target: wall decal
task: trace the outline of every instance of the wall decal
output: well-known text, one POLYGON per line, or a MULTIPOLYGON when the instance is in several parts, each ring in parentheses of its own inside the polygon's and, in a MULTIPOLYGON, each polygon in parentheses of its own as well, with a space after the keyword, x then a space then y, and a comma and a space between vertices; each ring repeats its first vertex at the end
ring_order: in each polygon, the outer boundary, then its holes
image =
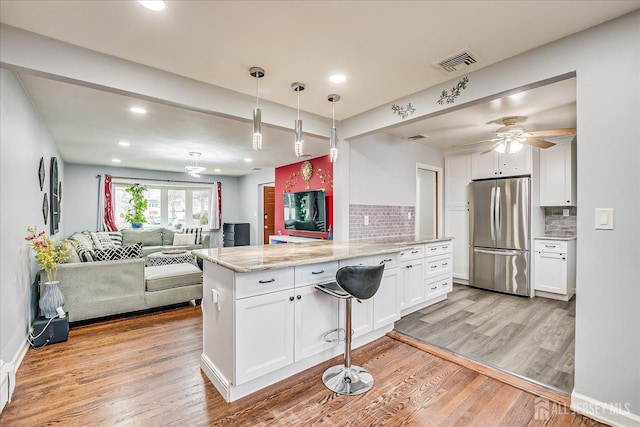
POLYGON ((47 193, 44 193, 42 205, 42 214, 43 212, 44 225, 48 224, 47 223, 49 210, 49 206, 47 193))
POLYGON ((437 102, 437 103, 441 105, 454 103, 456 98, 460 96, 462 90, 466 89, 466 86, 469 81, 468 77, 464 77, 452 90, 450 95, 447 90, 443 90, 441 96, 437 102))
POLYGON ((392 104, 391 108, 393 112, 393 113, 398 115, 403 119, 404 119, 408 116, 414 114, 416 110, 415 107, 413 107, 411 103, 408 103, 406 107, 399 106, 395 104, 392 104))
POLYGON ((44 157, 41 157, 39 165, 38 175, 39 179, 40 189, 42 191, 44 187, 45 177, 45 172, 44 157))

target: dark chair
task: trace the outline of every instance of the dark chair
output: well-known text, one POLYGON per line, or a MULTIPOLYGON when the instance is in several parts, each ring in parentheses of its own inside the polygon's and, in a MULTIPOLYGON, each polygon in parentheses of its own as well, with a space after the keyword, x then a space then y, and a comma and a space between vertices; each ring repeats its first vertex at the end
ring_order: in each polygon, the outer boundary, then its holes
POLYGON ((345 341, 344 364, 331 367, 324 372, 322 380, 326 387, 335 392, 341 394, 354 395, 366 392, 373 386, 373 376, 363 368, 351 365, 352 317, 351 308, 352 299, 365 300, 374 296, 380 285, 384 269, 384 264, 377 266, 349 266, 339 269, 336 275, 336 282, 315 285, 315 288, 331 296, 345 300, 346 306, 345 341))

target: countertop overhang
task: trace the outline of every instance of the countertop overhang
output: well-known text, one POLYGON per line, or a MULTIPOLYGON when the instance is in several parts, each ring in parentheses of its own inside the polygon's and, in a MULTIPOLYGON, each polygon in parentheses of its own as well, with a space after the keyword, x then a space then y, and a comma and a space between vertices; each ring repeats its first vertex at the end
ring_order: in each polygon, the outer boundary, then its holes
POLYGON ((322 241, 306 243, 270 245, 261 245, 193 250, 194 255, 204 260, 211 262, 240 273, 244 273, 332 261, 399 252, 410 249, 419 244, 440 242, 453 240, 444 236, 443 238, 429 238, 403 239, 393 238, 362 241, 322 241))

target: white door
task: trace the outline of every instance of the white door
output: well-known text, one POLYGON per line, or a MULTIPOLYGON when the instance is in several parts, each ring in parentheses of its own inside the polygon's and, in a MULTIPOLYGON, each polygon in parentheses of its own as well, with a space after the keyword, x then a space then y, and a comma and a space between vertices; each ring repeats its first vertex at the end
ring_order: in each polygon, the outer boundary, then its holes
POLYGON ((453 277, 465 280, 469 280, 469 209, 466 207, 459 207, 457 208, 447 208, 445 211, 445 235, 448 237, 453 237, 453 250, 452 259, 453 277))
POLYGON ((263 295, 236 300, 236 361, 235 384, 238 385, 293 363, 294 359, 294 294, 292 290, 284 290, 263 295))
POLYGON ((424 281, 424 258, 403 262, 400 266, 401 281, 403 290, 402 294, 402 300, 400 306, 401 310, 412 307, 424 301, 425 300, 424 281))
MULTIPOLYGON (((321 352, 338 344, 335 342, 326 342, 322 337, 328 332, 338 327, 339 314, 338 309, 339 299, 326 294, 317 290, 312 286, 295 289, 295 361, 298 361, 321 352)), ((334 333, 329 338, 337 338, 338 334, 334 333)))
POLYGON ((535 290, 543 291, 567 295, 567 265, 566 254, 545 252, 535 252, 535 290))
POLYGON ((373 315, 374 321, 373 325, 375 329, 391 324, 400 319, 400 302, 399 298, 400 290, 400 268, 395 268, 385 269, 379 289, 373 298, 373 315))

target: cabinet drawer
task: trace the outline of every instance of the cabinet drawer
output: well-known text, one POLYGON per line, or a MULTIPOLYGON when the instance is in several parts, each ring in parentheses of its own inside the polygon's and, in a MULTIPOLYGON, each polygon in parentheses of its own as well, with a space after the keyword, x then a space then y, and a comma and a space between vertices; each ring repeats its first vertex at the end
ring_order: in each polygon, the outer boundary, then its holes
POLYGON ((568 241, 543 240, 535 240, 535 252, 545 252, 566 253, 568 246, 568 241))
POLYGON ((445 242, 441 242, 429 244, 425 244, 425 256, 428 257, 434 255, 438 255, 450 253, 452 252, 452 243, 450 240, 445 242))
POLYGON ((371 266, 376 265, 385 264, 385 269, 395 267, 397 266, 398 258, 398 253, 392 253, 388 254, 384 254, 362 257, 350 259, 342 260, 338 263, 340 267, 349 266, 354 266, 367 265, 371 266))
POLYGON ((413 249, 403 251, 398 254, 398 261, 400 262, 410 260, 418 259, 424 257, 424 245, 420 245, 412 248, 413 249))
POLYGON ((294 267, 287 268, 248 273, 236 273, 235 277, 236 293, 236 299, 244 298, 257 295, 265 294, 277 291, 289 289, 293 289, 294 285, 294 267))
POLYGON ((329 262, 299 266, 295 266, 295 287, 301 287, 329 281, 334 280, 338 267, 338 261, 331 261, 329 262))
POLYGON ((428 257, 425 260, 425 277, 427 278, 436 276, 451 270, 452 267, 451 262, 451 255, 442 255, 438 256, 428 257))
POLYGON ((426 294, 427 298, 436 295, 452 291, 452 276, 449 274, 445 274, 425 280, 426 294))

